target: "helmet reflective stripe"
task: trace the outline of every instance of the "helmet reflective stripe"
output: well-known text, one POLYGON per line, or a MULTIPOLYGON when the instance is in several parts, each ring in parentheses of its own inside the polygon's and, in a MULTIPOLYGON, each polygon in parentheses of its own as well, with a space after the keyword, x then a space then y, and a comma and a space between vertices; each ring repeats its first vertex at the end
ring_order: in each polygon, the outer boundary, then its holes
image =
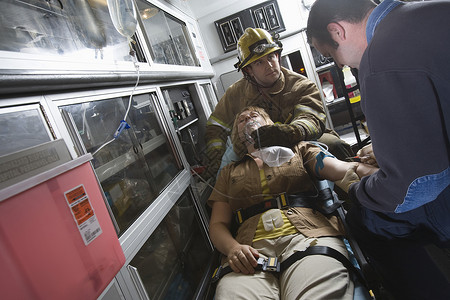
POLYGON ((252 50, 252 54, 257 53, 255 54, 260 54, 264 52, 267 49, 271 48, 278 47, 278 45, 274 43, 270 43, 272 44, 260 44, 253 49, 252 50))
POLYGON ((259 28, 247 28, 244 33, 240 38, 238 42, 238 50, 239 60, 235 67, 239 70, 243 68, 262 57, 271 53, 282 50, 282 48, 276 43, 274 41, 270 33, 263 29, 259 28))

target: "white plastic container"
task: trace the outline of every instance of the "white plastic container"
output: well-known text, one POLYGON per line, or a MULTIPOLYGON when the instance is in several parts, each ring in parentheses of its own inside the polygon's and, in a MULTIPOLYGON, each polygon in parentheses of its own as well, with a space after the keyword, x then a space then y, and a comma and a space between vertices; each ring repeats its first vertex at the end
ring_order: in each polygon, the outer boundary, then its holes
MULTIPOLYGON (((346 89, 349 89, 357 85, 356 79, 351 72, 350 68, 348 66, 344 66, 342 70, 343 72, 344 78, 344 82, 346 89)), ((357 89, 353 91, 348 93, 350 103, 355 103, 361 100, 360 92, 359 89, 357 89)))

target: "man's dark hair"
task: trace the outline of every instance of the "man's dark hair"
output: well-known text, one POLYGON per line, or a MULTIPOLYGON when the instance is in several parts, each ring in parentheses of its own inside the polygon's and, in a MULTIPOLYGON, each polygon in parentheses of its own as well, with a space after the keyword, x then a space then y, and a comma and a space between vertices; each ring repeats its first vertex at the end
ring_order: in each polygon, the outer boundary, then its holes
POLYGON ((312 44, 312 38, 314 38, 321 44, 327 44, 336 47, 337 45, 331 37, 327 29, 327 25, 334 22, 345 21, 352 23, 357 23, 363 20, 369 11, 377 5, 371 0, 317 0, 311 8, 309 15, 307 26, 307 35, 308 43, 312 44))

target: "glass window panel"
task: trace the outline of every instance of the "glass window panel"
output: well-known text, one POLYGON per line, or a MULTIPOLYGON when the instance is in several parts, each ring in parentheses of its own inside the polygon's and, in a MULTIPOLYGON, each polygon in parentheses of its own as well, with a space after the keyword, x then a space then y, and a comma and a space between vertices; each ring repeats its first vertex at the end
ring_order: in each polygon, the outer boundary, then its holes
POLYGON ((90 60, 127 61, 131 60, 127 38, 119 34, 112 23, 106 0, 83 1, 63 0, 1 0, 0 5, 0 50, 46 55, 62 56, 77 60, 84 59, 90 60))
MULTIPOLYGON (((113 139, 113 135, 124 116, 126 111, 121 97, 111 99, 87 102, 60 107, 71 114, 77 127, 78 134, 79 134, 87 151, 93 153, 99 150, 102 146, 106 147, 110 145, 104 145, 113 139)), ((131 142, 129 135, 125 134, 121 134, 108 149, 104 151, 100 150, 101 155, 97 156, 95 162, 95 166, 98 167, 111 160, 119 157, 125 154, 130 150, 131 142)))
POLYGON ((121 233, 129 227, 156 198, 163 189, 176 175, 180 169, 161 127, 158 117, 155 113, 150 94, 133 96, 127 120, 131 128, 123 130, 114 140, 113 136, 124 117, 128 107, 129 97, 120 97, 63 106, 59 108, 68 113, 72 118, 75 128, 86 150, 94 155, 93 166, 102 186, 121 233))
MULTIPOLYGON (((151 94, 133 95, 133 103, 128 116, 135 133, 140 146, 143 151, 145 159, 149 168, 150 174, 154 188, 158 193, 174 178, 181 168, 177 163, 176 159, 165 136, 162 131, 162 125, 155 111, 153 97, 157 97, 151 94)), ((124 97, 123 102, 128 103, 128 98, 124 97)))
POLYGON ((38 107, 19 111, 4 110, 0 111, 0 156, 8 154, 44 143, 50 141, 51 139, 48 132, 47 125, 42 116, 38 107))
POLYGON ((187 27, 182 23, 170 16, 167 16, 166 20, 169 28, 175 49, 175 55, 177 62, 177 64, 182 65, 191 66, 195 66, 195 64, 192 53, 187 40, 185 32, 187 27))
POLYGON ((86 150, 94 154, 93 165, 118 225, 121 232, 130 226, 133 222, 151 203, 156 197, 156 193, 150 186, 145 170, 145 163, 139 154, 137 147, 132 142, 131 131, 125 130, 119 135, 117 139, 113 139, 113 135, 124 116, 126 109, 121 98, 112 98, 114 99, 103 100, 76 104, 60 107, 71 115, 86 150))
POLYGON ((201 231, 198 219, 196 217, 195 208, 189 192, 187 190, 170 211, 133 259, 130 263, 133 267, 137 268, 145 289, 150 299, 192 299, 199 284, 208 267, 207 262, 212 255, 212 251, 204 236, 201 231))
POLYGON ((141 0, 136 0, 137 5, 144 29, 153 61, 160 64, 195 66, 200 66, 195 56, 185 23, 177 19, 145 1, 141 0))
POLYGON ((207 99, 209 107, 211 110, 211 112, 214 111, 215 106, 217 102, 215 95, 213 92, 211 85, 212 84, 206 83, 208 84, 202 84, 201 86, 203 89, 207 99))

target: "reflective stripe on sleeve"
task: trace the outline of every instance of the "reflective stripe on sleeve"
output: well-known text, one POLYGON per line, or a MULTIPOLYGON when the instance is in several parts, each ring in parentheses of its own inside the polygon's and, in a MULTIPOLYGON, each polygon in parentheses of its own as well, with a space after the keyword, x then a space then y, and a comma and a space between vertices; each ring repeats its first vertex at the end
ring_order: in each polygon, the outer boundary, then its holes
POLYGON ((211 115, 208 119, 207 122, 207 126, 210 125, 218 126, 227 131, 227 132, 231 132, 231 130, 232 128, 224 123, 224 122, 218 119, 211 115))
POLYGON ((305 131, 306 135, 306 137, 305 135, 306 140, 314 140, 318 138, 319 138, 319 131, 316 125, 308 120, 306 119, 301 119, 293 122, 292 124, 294 124, 302 126, 305 131))
POLYGON ((207 144, 207 146, 208 150, 219 149, 223 149, 225 148, 224 143, 224 141, 220 139, 211 139, 207 144))
POLYGON ((298 118, 299 117, 302 115, 307 114, 316 116, 321 122, 325 123, 326 117, 326 115, 322 112, 316 110, 310 107, 301 105, 296 105, 294 111, 294 119, 298 118))

